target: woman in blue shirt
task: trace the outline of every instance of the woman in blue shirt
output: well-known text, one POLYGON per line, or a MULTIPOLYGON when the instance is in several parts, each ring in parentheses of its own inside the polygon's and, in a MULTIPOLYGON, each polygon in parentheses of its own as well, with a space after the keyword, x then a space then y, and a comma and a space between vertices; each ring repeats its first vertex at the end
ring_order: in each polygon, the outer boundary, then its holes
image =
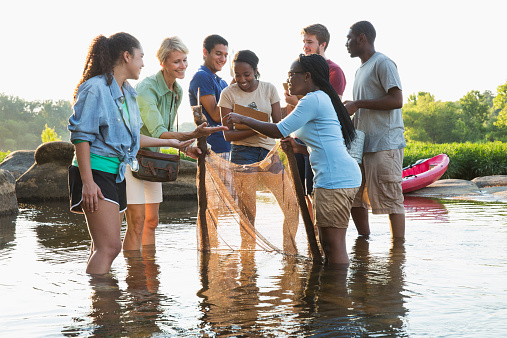
POLYGON ((289 136, 292 132, 307 145, 305 146, 298 144, 291 138, 283 140, 291 143, 295 152, 308 153, 314 173, 314 190, 313 194, 314 220, 319 232, 319 237, 325 256, 326 263, 330 265, 349 264, 345 240, 353 199, 361 183, 361 173, 357 162, 348 154, 347 149, 355 136, 354 128, 347 112, 337 94, 329 82, 329 66, 322 56, 315 54, 307 56, 301 55, 291 66, 288 81, 290 94, 304 96, 298 103, 293 112, 277 124, 263 122, 232 113, 226 117, 229 123, 241 123, 269 137, 280 138, 289 136))
POLYGON ((71 141, 75 146, 75 161, 69 168, 69 185, 71 204, 71 211, 85 214, 88 227, 92 242, 92 249, 88 262, 86 272, 92 274, 104 274, 109 272, 112 263, 121 250, 120 228, 126 206, 126 187, 124 177, 127 164, 137 168, 136 154, 140 146, 159 146, 184 148, 190 145, 194 140, 183 142, 171 139, 159 139, 140 135, 141 120, 136 98, 136 91, 128 84, 128 79, 138 79, 143 65, 143 51, 138 39, 126 33, 118 33, 107 38, 102 35, 95 38, 90 46, 82 77, 75 91, 74 97, 73 114, 69 119, 68 129, 71 133, 71 141))

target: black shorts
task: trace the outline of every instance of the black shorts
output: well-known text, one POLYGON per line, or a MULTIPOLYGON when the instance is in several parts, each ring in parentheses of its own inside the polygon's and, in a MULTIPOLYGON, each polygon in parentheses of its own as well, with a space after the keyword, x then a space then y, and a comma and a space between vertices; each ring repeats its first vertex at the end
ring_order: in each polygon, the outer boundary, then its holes
MULTIPOLYGON (((125 211, 127 207, 126 188, 126 181, 124 180, 120 183, 116 183, 116 174, 107 173, 102 171, 92 169, 93 180, 99 187, 106 200, 116 204, 119 206, 119 211, 121 212, 125 211)), ((83 210, 81 206, 82 198, 82 191, 83 185, 78 167, 71 165, 68 172, 70 206, 70 210, 73 212, 82 214, 83 210)))

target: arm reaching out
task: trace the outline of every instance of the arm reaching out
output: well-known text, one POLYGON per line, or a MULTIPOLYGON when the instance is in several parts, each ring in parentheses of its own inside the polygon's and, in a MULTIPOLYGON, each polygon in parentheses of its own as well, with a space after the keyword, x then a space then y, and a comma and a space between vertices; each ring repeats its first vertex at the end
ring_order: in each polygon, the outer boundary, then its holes
POLYGON ((283 136, 279 130, 275 123, 263 122, 258 120, 234 113, 230 112, 230 113, 223 117, 227 124, 240 123, 245 125, 258 132, 271 138, 282 138, 283 136))
POLYGON ((224 131, 224 137, 226 141, 235 141, 244 139, 251 136, 256 135, 256 132, 252 130, 238 130, 234 129, 233 123, 225 118, 227 116, 232 112, 232 109, 223 107, 221 106, 222 124, 229 129, 224 131))

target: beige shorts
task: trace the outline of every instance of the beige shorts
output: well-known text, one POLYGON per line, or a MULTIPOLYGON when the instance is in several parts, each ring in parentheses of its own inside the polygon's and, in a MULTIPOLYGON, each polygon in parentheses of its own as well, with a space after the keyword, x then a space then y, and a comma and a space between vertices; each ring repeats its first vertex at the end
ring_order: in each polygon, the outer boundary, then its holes
POLYGON ((315 225, 319 227, 347 228, 349 223, 352 204, 355 196, 359 188, 331 189, 319 188, 315 188, 312 193, 314 217, 315 225))
POLYGON ((148 181, 140 180, 132 176, 131 168, 128 164, 125 174, 127 195, 127 204, 149 204, 160 203, 163 201, 162 186, 162 182, 152 182, 148 181))
POLYGON ((352 207, 359 207, 368 208, 370 205, 373 214, 404 214, 403 199, 404 201, 401 184, 402 180, 403 158, 404 149, 387 150, 374 153, 364 153, 361 168, 363 178, 361 187, 357 194, 352 207))

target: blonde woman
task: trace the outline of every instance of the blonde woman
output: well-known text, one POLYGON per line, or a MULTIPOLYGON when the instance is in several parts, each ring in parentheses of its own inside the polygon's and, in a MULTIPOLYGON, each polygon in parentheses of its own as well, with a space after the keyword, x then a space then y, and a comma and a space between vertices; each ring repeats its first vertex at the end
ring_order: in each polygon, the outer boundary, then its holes
MULTIPOLYGON (((165 38, 156 54, 161 66, 161 70, 155 74, 146 78, 139 83, 136 88, 138 95, 137 99, 143 124, 140 134, 162 139, 175 139, 181 141, 206 136, 214 132, 226 130, 226 127, 206 127, 206 122, 191 132, 174 132, 173 127, 178 109, 182 101, 183 91, 176 79, 184 79, 188 64, 187 59, 188 49, 178 37, 165 38)), ((155 230, 159 222, 159 204, 163 201, 162 188, 162 183, 145 181, 134 178, 128 171, 126 175, 127 181, 127 231, 123 243, 123 250, 140 250, 143 245, 155 245, 155 230)), ((183 151, 194 158, 199 151, 197 147, 189 147, 183 151)), ((161 148, 146 148, 150 150, 159 152, 161 148)))

